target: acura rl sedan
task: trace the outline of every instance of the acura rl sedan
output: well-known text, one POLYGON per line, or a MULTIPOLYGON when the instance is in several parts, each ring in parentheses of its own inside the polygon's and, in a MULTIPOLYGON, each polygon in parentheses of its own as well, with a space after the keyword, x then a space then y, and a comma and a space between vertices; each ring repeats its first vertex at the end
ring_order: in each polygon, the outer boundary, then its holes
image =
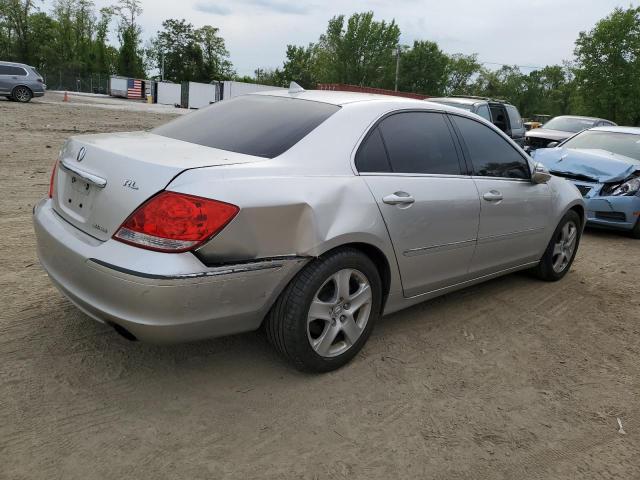
POLYGON ((263 327, 275 348, 301 370, 328 371, 344 365, 364 346, 378 318, 428 299, 517 270, 530 269, 544 281, 560 280, 571 267, 585 222, 585 202, 574 185, 547 172, 495 126, 475 114, 444 105, 409 99, 344 92, 291 90, 257 93, 219 102, 148 132, 72 136, 64 145, 52 173, 49 195, 33 209, 39 259, 53 282, 79 309, 128 338, 157 342, 186 341, 245 332, 263 327))

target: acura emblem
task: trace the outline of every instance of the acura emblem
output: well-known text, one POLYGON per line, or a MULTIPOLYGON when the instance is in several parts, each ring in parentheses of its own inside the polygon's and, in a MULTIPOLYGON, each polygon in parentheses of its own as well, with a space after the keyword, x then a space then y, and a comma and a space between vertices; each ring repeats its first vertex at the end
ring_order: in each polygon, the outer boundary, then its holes
POLYGON ((81 162, 84 158, 86 154, 86 148, 82 146, 78 152, 76 159, 79 162, 81 162))

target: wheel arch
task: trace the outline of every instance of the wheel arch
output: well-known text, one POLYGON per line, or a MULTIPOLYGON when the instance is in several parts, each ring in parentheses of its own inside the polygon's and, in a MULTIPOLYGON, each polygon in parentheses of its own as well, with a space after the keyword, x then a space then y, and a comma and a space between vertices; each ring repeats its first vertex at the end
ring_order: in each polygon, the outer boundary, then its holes
POLYGON ((25 84, 16 84, 11 90, 11 95, 12 97, 15 91, 15 90, 21 87, 23 87, 29 90, 30 93, 32 98, 33 98, 34 94, 34 92, 32 88, 25 84))

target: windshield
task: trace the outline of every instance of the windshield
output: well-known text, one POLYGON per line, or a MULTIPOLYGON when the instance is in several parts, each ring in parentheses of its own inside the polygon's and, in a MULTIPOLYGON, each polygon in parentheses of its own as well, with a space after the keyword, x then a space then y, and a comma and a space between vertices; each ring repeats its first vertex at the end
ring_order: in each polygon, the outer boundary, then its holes
POLYGON ((455 102, 450 102, 439 100, 435 100, 427 99, 427 101, 450 106, 462 109, 469 111, 471 111, 473 105, 472 104, 468 104, 455 102))
POLYGON ((562 147, 578 149, 596 149, 603 150, 635 159, 640 161, 640 135, 590 130, 579 134, 562 144, 562 147))
POLYGON ((543 125, 543 128, 576 133, 594 126, 596 121, 591 119, 585 119, 570 117, 556 117, 543 125))
POLYGON ((153 130, 152 133, 159 135, 205 146, 260 157, 273 158, 285 152, 313 130, 339 109, 337 105, 305 100, 263 95, 246 95, 218 102, 192 113, 183 116, 153 130))

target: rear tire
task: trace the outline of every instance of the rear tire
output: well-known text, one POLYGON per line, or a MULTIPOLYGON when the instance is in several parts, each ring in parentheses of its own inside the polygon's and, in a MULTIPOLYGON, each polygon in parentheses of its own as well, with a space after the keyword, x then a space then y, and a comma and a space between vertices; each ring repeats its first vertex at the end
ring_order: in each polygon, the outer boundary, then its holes
POLYGON ((33 95, 32 91, 27 87, 23 86, 18 86, 13 89, 12 94, 12 98, 16 101, 22 103, 27 103, 32 99, 33 95))
POLYGON ((582 232, 581 221, 579 215, 575 211, 571 210, 567 212, 559 223, 538 265, 533 269, 533 273, 540 279, 546 281, 557 281, 563 278, 569 270, 575 258, 578 248, 582 232))
POLYGON ((299 370, 314 372, 327 372, 340 368, 351 360, 366 342, 381 312, 382 304, 382 286, 379 273, 371 259, 358 250, 351 248, 343 248, 321 256, 304 267, 284 290, 269 313, 264 326, 269 340, 279 352, 299 370))

